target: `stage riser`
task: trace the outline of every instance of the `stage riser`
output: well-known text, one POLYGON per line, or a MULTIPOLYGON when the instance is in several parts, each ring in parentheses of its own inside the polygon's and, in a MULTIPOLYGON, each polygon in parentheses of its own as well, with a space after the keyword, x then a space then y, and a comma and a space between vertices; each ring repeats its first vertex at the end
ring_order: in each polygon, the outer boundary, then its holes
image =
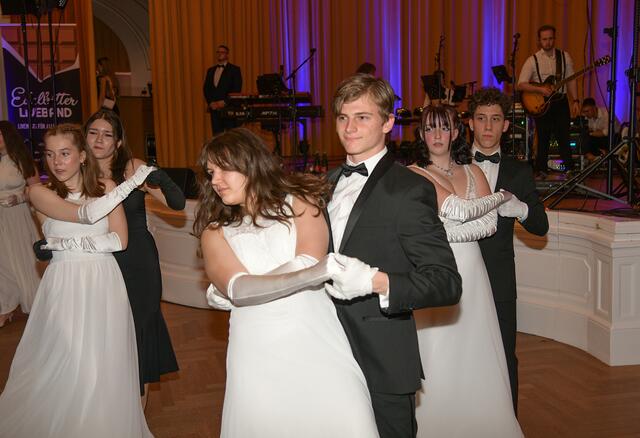
POLYGON ((574 346, 591 354, 609 365, 621 365, 640 364, 640 221, 614 219, 603 216, 562 211, 549 211, 550 229, 548 235, 543 238, 532 236, 521 229, 516 230, 516 266, 518 282, 518 329, 523 332, 548 337, 574 346))

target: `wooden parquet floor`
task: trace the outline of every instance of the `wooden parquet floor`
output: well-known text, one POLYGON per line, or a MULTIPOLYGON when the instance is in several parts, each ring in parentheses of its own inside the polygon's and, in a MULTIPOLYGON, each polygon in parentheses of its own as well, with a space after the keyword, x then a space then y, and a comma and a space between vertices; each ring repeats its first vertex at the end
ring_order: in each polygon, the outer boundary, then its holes
MULTIPOLYGON (((547 339, 530 335, 518 334, 518 347, 520 378, 519 420, 526 436, 531 438, 568 437, 640 437, 640 366, 609 367, 581 350, 547 339)), ((228 313, 190 308, 163 302, 163 310, 180 364, 180 371, 163 377, 162 382, 151 385, 146 414, 150 428, 157 438, 197 438, 218 436, 224 391, 226 346, 228 334, 228 313)), ((4 387, 12 358, 26 322, 26 315, 19 314, 13 322, 0 330, 0 387, 4 387)))

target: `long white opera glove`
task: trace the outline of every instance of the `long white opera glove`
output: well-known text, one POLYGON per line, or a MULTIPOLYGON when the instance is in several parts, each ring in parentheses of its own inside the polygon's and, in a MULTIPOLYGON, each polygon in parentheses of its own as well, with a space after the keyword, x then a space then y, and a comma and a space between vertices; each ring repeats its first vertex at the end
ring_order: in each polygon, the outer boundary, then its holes
POLYGON ((140 165, 133 176, 119 185, 110 192, 101 197, 81 205, 78 211, 78 216, 80 223, 87 224, 93 224, 108 214, 128 196, 134 189, 143 184, 147 176, 157 168, 150 166, 140 165))
POLYGON ((500 216, 518 218, 518 220, 523 221, 527 218, 528 214, 528 206, 525 202, 521 201, 513 194, 511 199, 498 207, 498 213, 500 216))
POLYGON ((372 282, 374 275, 378 272, 378 268, 373 268, 356 258, 346 256, 342 254, 335 254, 335 260, 342 265, 342 270, 331 276, 334 285, 325 284, 325 289, 328 294, 337 299, 344 300, 350 300, 373 293, 373 287, 372 282))
POLYGON ((229 282, 227 289, 229 297, 234 305, 238 307, 261 304, 285 297, 310 287, 322 284, 342 269, 342 268, 330 253, 313 266, 291 272, 272 275, 250 275, 244 272, 237 273, 229 282))
POLYGON ((464 199, 452 194, 445 199, 440 209, 439 215, 445 218, 463 222, 478 218, 499 206, 512 196, 509 192, 500 191, 480 198, 470 199, 464 199))
MULTIPOLYGON (((265 274, 266 275, 272 275, 286 273, 300 270, 314 265, 318 263, 317 259, 311 256, 304 254, 300 254, 290 261, 283 264, 265 274)), ((231 311, 234 307, 230 300, 224 297, 213 284, 210 284, 206 294, 207 301, 210 306, 219 310, 231 311)))
POLYGON ((60 251, 68 250, 71 251, 95 253, 105 253, 116 252, 122 250, 122 245, 118 234, 114 232, 101 235, 77 237, 60 238, 56 237, 46 237, 46 245, 41 245, 41 249, 46 249, 60 251))
POLYGON ((463 223, 456 221, 448 220, 443 224, 447 235, 448 242, 453 243, 476 241, 494 234, 497 230, 497 223, 498 213, 495 208, 485 215, 477 219, 463 223))

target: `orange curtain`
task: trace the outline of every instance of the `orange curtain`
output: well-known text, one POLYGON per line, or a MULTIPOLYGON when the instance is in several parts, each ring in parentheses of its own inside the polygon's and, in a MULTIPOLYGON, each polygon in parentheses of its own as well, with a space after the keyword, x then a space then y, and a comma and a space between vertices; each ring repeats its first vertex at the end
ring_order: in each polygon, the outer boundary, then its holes
MULTIPOLYGON (((603 0, 350 0, 151 0, 149 4, 156 143, 160 165, 181 167, 194 165, 202 145, 211 135, 210 124, 202 91, 202 84, 207 68, 215 63, 215 50, 218 43, 230 46, 230 61, 242 68, 244 93, 256 93, 255 78, 261 74, 278 71, 279 64, 286 64, 288 73, 311 47, 318 49, 315 58, 299 74, 308 76, 310 90, 314 103, 324 106, 325 118, 311 122, 309 131, 311 152, 326 152, 331 156, 342 155, 342 150, 336 137, 330 107, 332 94, 340 81, 353 73, 360 63, 368 61, 378 66, 377 75, 393 80, 402 106, 412 109, 421 105, 424 98, 420 76, 433 72, 440 35, 446 35, 441 61, 448 79, 459 83, 477 81, 476 87, 491 84, 493 80, 487 60, 507 66, 514 32, 522 34, 516 58, 516 75, 528 56, 537 49, 536 29, 547 22, 558 27, 557 45, 571 54, 578 69, 610 51, 610 40, 602 34, 602 28, 611 25, 611 1, 603 0)), ((606 96, 608 69, 604 68, 593 75, 582 77, 579 87, 582 96, 592 95, 602 102, 606 96)), ((394 128, 393 139, 412 138, 410 129, 394 128)), ((288 155, 296 152, 296 147, 284 141, 283 154, 288 155)), ((632 0, 621 0, 622 7, 628 6, 628 15, 632 10, 632 0)))

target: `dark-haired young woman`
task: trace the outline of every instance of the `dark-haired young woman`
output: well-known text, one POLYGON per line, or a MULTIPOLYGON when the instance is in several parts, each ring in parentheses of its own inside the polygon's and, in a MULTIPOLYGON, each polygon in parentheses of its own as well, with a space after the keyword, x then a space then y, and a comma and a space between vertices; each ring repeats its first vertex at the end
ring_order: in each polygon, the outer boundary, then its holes
MULTIPOLYGON (((135 324, 138 353, 140 384, 143 405, 147 405, 147 383, 159 381, 160 375, 179 370, 167 327, 160 308, 162 290, 162 283, 158 252, 153 238, 147 228, 146 211, 144 198, 147 193, 174 210, 182 210, 185 205, 185 197, 181 190, 164 171, 158 169, 149 175, 145 184, 131 193, 122 203, 126 215, 128 228, 128 248, 114 254, 124 278, 135 324)), ((93 114, 86 122, 84 130, 88 144, 99 165, 101 177, 109 178, 119 184, 133 175, 138 168, 144 164, 141 160, 133 158, 130 150, 126 143, 126 138, 120 118, 112 111, 103 109, 93 114)))
POLYGON ((325 182, 308 175, 286 175, 277 158, 267 149, 262 140, 250 131, 239 127, 216 136, 204 146, 198 163, 201 168, 201 200, 194 225, 194 234, 200 237, 207 275, 212 283, 207 295, 211 304, 226 300, 231 311, 227 357, 227 378, 220 436, 228 438, 258 437, 269 438, 319 437, 370 438, 378 435, 366 381, 355 359, 332 302, 323 287, 323 283, 342 271, 333 255, 327 255, 329 232, 322 213, 329 188, 325 182))
POLYGON ((416 415, 419 437, 521 437, 522 433, 513 411, 506 362, 491 287, 477 240, 494 234, 497 226, 497 208, 512 196, 507 192, 491 193, 486 179, 480 168, 471 163, 470 147, 460 136, 462 126, 454 109, 446 106, 429 106, 424 109, 422 116, 421 137, 424 142, 424 156, 410 169, 430 180, 436 189, 439 207, 439 216, 444 224, 462 281, 463 294, 458 305, 443 308, 423 309, 414 312, 417 326, 421 357, 426 376, 416 404, 416 415))
POLYGON ((32 248, 32 243, 39 239, 35 222, 28 204, 27 186, 39 183, 37 171, 21 136, 15 127, 9 121, 0 121, 0 291, 0 327, 11 321, 15 309, 20 305, 23 312, 29 313, 39 284, 40 278, 32 248))

